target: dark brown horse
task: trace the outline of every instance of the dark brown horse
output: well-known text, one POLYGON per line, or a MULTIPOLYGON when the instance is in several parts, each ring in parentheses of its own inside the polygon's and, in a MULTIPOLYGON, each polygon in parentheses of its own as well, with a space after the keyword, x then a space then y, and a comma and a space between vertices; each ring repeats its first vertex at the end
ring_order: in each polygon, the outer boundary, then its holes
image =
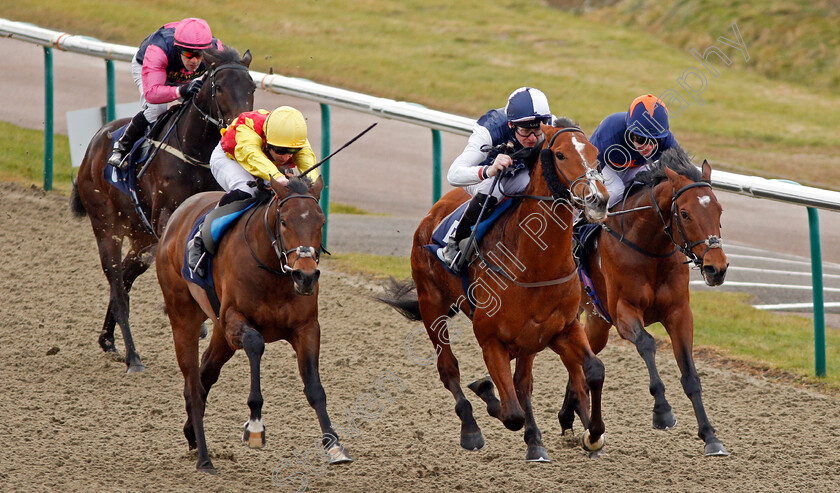
POLYGON ((433 206, 416 230, 411 257, 412 276, 416 287, 416 299, 404 283, 382 299, 411 319, 422 320, 437 356, 437 366, 442 382, 455 398, 455 410, 462 423, 459 443, 464 449, 475 450, 483 447, 484 439, 473 415, 472 407, 462 391, 458 364, 449 343, 455 335, 446 320, 459 310, 472 319, 474 334, 482 350, 489 377, 469 385, 486 403, 489 414, 501 420, 508 429, 519 430, 524 426, 528 461, 549 461, 531 406, 533 360, 537 354, 548 346, 561 357, 578 395, 585 429, 580 441, 587 451, 596 452, 603 446, 604 425, 601 412, 601 394, 605 368, 591 350, 582 326, 577 318, 580 290, 571 248, 571 223, 575 206, 583 207, 591 221, 604 221, 608 194, 593 166, 598 153, 580 129, 567 123, 565 128, 542 126, 545 136, 542 149, 530 168, 531 180, 519 204, 504 212, 479 244, 480 260, 471 262, 468 274, 469 286, 466 297, 461 279, 449 273, 424 246, 431 243, 432 232, 441 221, 469 197, 461 188, 451 191, 433 206), (515 375, 511 375, 510 363, 516 359, 515 375), (591 419, 587 393, 591 391, 591 419), (493 392, 498 386, 499 398, 493 392))
POLYGON ((114 337, 115 324, 119 324, 125 344, 127 372, 143 371, 144 367, 135 348, 129 325, 129 292, 136 278, 147 270, 154 259, 154 250, 164 226, 175 209, 188 197, 201 191, 220 190, 207 165, 211 152, 220 140, 220 130, 241 113, 252 109, 255 85, 247 68, 252 60, 249 51, 241 58, 231 47, 223 51, 207 50, 204 61, 208 66, 204 85, 194 98, 182 106, 180 116, 171 118, 163 124, 158 135, 152 138, 167 145, 154 154, 137 185, 138 202, 145 218, 140 216, 128 196, 107 182, 103 171, 112 149, 111 133, 127 123, 127 118, 108 123, 94 136, 89 145, 71 195, 71 209, 78 217, 88 214, 97 243, 102 267, 110 286, 110 298, 99 343, 105 352, 116 352, 114 337), (123 256, 123 242, 128 239, 128 252, 123 256))
MULTIPOLYGON (((586 312, 586 330, 592 349, 598 354, 607 344, 611 325, 615 325, 621 337, 635 344, 649 371, 650 391, 654 398, 653 427, 667 430, 677 423, 664 394, 664 386, 655 364, 656 341, 643 327, 659 321, 670 336, 674 355, 682 374, 681 383, 694 409, 706 455, 728 455, 709 421, 702 402, 700 381, 693 358, 693 317, 689 302, 689 271, 686 256, 696 265, 709 287, 723 284, 728 264, 720 239, 720 218, 722 211, 709 182, 712 167, 704 160, 701 173, 680 148, 666 150, 657 165, 636 177, 644 184, 624 200, 621 209, 643 209, 639 211, 609 217, 597 240, 597 247, 586 261, 598 297, 602 302, 612 322, 597 313, 587 294, 583 294, 582 307, 586 312)), ((560 414, 563 429, 570 429, 574 420, 575 395, 569 393, 560 414)))
POLYGON ((183 257, 189 230, 198 217, 216 205, 222 193, 206 192, 190 198, 173 214, 160 243, 156 265, 158 277, 172 328, 177 359, 185 380, 184 394, 188 419, 183 429, 190 449, 198 448, 197 469, 208 472, 215 471, 208 455, 203 423, 206 399, 211 387, 217 380, 222 367, 238 349, 244 349, 251 367, 251 388, 248 400, 250 418, 245 426, 243 442, 254 449, 265 445, 264 426, 261 417, 263 398, 260 391, 260 361, 266 343, 287 340, 295 351, 307 401, 315 410, 321 427, 323 444, 331 463, 350 462, 332 427, 326 408, 326 396, 319 377, 320 326, 318 319, 318 262, 325 217, 307 179, 293 178, 288 189, 273 181, 272 187, 275 194, 271 202, 253 208, 244 214, 224 235, 213 260, 213 279, 221 308, 217 319, 204 290, 182 278, 183 257), (201 324, 207 317, 215 321, 212 337, 199 366, 198 347, 201 324))

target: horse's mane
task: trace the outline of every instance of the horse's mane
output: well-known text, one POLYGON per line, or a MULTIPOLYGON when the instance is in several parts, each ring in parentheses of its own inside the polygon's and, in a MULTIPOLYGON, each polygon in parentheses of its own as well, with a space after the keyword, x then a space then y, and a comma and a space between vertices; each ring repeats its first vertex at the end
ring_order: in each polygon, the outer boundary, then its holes
POLYGON ((702 181, 702 173, 692 162, 690 158, 684 150, 680 146, 675 146, 664 151, 659 160, 649 165, 648 169, 639 173, 633 180, 651 188, 667 178, 665 168, 668 168, 677 173, 690 179, 695 182, 702 181))
POLYGON ((241 56, 237 50, 229 46, 225 45, 222 51, 215 48, 209 48, 204 52, 208 66, 214 62, 216 66, 228 63, 237 63, 241 61, 241 56))
MULTIPOLYGON (((550 149, 543 149, 540 153, 541 166, 543 178, 546 182, 550 191, 555 199, 561 199, 570 200, 571 196, 567 187, 561 182, 556 170, 552 164, 553 160, 550 149)), ((553 126, 560 129, 574 127, 578 127, 577 123, 568 117, 559 117, 554 120, 553 126)))
POLYGON ((308 177, 304 176, 295 176, 290 178, 286 186, 289 190, 289 194, 307 194, 309 190, 312 185, 312 181, 308 177))

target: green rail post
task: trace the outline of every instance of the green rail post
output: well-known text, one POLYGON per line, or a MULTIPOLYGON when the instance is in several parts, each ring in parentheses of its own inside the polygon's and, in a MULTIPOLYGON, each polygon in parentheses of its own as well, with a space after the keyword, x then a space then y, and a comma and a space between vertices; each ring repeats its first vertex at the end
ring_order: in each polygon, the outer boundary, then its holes
MULTIPOLYGON (((823 280, 821 249, 818 212, 816 208, 807 207, 809 222, 812 280, 812 291, 814 323, 815 367, 816 377, 826 377, 826 349, 825 330, 823 280)), ((798 185, 795 181, 782 179, 776 181, 798 185)))
POLYGON ((113 60, 108 59, 106 62, 106 82, 107 88, 106 119, 106 123, 115 120, 115 72, 113 60))
POLYGON ((442 163, 441 154, 442 154, 441 135, 439 130, 432 129, 433 151, 433 204, 439 200, 441 196, 442 163))
POLYGON ((814 312, 815 367, 816 377, 826 377, 826 350, 824 308, 823 277, 818 211, 814 208, 808 207, 809 226, 810 232, 811 260, 814 312))
POLYGON ((54 108, 53 93, 53 65, 51 48, 44 46, 45 76, 45 111, 44 134, 44 189, 48 191, 52 189, 53 177, 53 128, 54 124, 53 119, 54 108))
MULTIPOLYGON (((323 163, 319 170, 323 178, 324 183, 324 187, 321 194, 320 205, 325 216, 325 221, 322 242, 323 248, 327 248, 328 230, 329 202, 329 176, 330 166, 329 159, 323 163)), ((330 144, 331 137, 330 132, 330 109, 329 105, 320 103, 321 113, 321 156, 327 156, 331 153, 330 144)))

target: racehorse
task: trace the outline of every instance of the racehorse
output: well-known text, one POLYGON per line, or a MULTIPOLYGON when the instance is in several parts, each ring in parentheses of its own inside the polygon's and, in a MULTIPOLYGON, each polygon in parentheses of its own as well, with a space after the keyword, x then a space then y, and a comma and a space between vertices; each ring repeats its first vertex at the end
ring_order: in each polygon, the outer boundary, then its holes
MULTIPOLYGON (((718 439, 705 411, 701 396, 701 386, 693 358, 693 316, 689 303, 689 269, 685 257, 698 267, 707 285, 716 286, 723 283, 728 265, 720 238, 720 217, 723 210, 710 186, 711 166, 704 160, 701 173, 680 148, 665 150, 657 165, 635 177, 643 184, 623 200, 623 210, 642 210, 609 217, 597 238, 594 251, 585 260, 596 294, 607 314, 600 314, 584 291, 581 308, 586 311, 585 328, 593 351, 600 352, 607 343, 611 325, 615 325, 621 337, 635 344, 649 371, 650 391, 654 398, 653 427, 667 430, 677 423, 664 394, 664 386, 655 364, 656 341, 643 327, 659 321, 670 336, 674 355, 680 369, 683 389, 693 406, 699 428, 698 435, 705 441, 705 455, 729 455, 718 439), (632 221, 625 218, 633 213, 632 221)), ((559 415, 563 430, 570 428, 574 420, 575 394, 569 393, 559 415)))
POLYGON ((124 119, 108 123, 99 130, 89 144, 71 195, 71 210, 78 218, 88 213, 97 243, 102 267, 110 286, 110 298, 99 343, 104 351, 117 353, 114 343, 115 324, 119 324, 125 344, 125 360, 128 373, 143 371, 144 367, 135 348, 129 325, 129 292, 136 278, 147 270, 154 259, 154 250, 164 226, 172 213, 187 197, 202 191, 221 189, 213 177, 207 164, 211 153, 220 140, 220 130, 243 112, 252 110, 255 85, 248 70, 252 57, 248 50, 241 59, 237 51, 228 47, 224 51, 208 50, 204 54, 208 68, 202 88, 190 101, 181 105, 178 114, 163 122, 156 138, 163 143, 146 164, 147 168, 138 181, 136 194, 143 218, 128 196, 106 181, 104 174, 106 163, 113 146, 111 134, 130 120, 124 119), (123 240, 128 238, 128 252, 122 257, 123 240))
POLYGON ((411 281, 394 284, 391 291, 380 299, 413 320, 422 320, 437 355, 437 366, 442 382, 455 398, 455 410, 461 421, 460 445, 469 451, 483 448, 484 439, 472 411, 472 407, 461 389, 458 363, 448 343, 454 338, 452 325, 447 328, 447 318, 460 311, 472 320, 474 334, 482 350, 489 376, 468 386, 485 401, 490 415, 499 419, 510 431, 524 428, 527 461, 549 461, 531 406, 533 360, 537 353, 548 347, 558 354, 568 371, 579 400, 586 430, 581 437, 582 445, 595 456, 602 447, 604 427, 601 406, 604 366, 591 350, 582 326, 577 318, 580 290, 572 252, 572 216, 576 207, 582 207, 589 220, 604 221, 608 195, 594 166, 598 152, 578 127, 563 118, 564 129, 542 125, 545 138, 538 157, 529 163, 531 180, 518 204, 506 210, 480 242, 478 259, 470 263, 466 281, 451 274, 424 245, 430 244, 435 227, 469 197, 462 189, 453 190, 436 203, 421 222, 414 236, 411 265, 416 297, 411 291, 411 281), (516 358, 515 375, 511 375, 510 362, 516 358), (591 394, 591 419, 589 412, 588 390, 591 394), (499 388, 499 399, 493 392, 494 386, 499 388))
POLYGON ((243 348, 250 362, 251 386, 248 402, 250 417, 245 426, 243 441, 251 448, 261 448, 265 443, 265 429, 261 417, 263 399, 260 389, 260 361, 266 344, 282 339, 288 341, 295 351, 307 401, 315 410, 321 427, 323 444, 331 463, 351 462, 339 441, 326 410, 326 396, 319 377, 320 326, 318 319, 318 263, 325 217, 307 179, 292 178, 287 188, 272 180, 273 197, 269 203, 253 207, 230 228, 220 242, 213 263, 212 277, 220 304, 218 319, 205 291, 182 277, 184 251, 190 229, 198 217, 215 206, 222 194, 217 192, 206 192, 187 199, 173 214, 160 243, 156 265, 158 277, 173 332, 176 356, 185 380, 184 394, 188 419, 183 429, 190 449, 198 448, 197 470, 215 472, 208 454, 203 424, 207 393, 217 380, 222 367, 238 349, 243 348), (212 337, 199 366, 198 347, 201 324, 207 317, 215 321, 212 337))

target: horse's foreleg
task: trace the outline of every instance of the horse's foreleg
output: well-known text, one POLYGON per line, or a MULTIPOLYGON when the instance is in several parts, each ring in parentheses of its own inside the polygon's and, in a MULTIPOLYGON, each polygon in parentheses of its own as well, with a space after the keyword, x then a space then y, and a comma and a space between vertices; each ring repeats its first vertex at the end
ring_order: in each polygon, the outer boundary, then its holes
MULTIPOLYGON (((139 257, 136 251, 132 250, 128 254, 123 261, 121 269, 122 285, 122 291, 117 294, 115 306, 124 306, 124 313, 118 311, 114 318, 120 326, 125 345, 125 358, 128 373, 141 372, 145 369, 140 357, 136 350, 128 321, 130 310, 130 298, 129 293, 134 281, 148 269, 150 265, 150 261, 146 261, 139 257), (124 299, 124 305, 120 304, 124 299)), ((113 340, 113 324, 111 327, 111 337, 113 340)))
POLYGON ((656 347, 656 341, 644 328, 640 316, 634 311, 624 314, 620 308, 616 325, 618 331, 621 336, 634 344, 645 364, 649 373, 649 391, 654 399, 654 403, 652 423, 654 428, 666 430, 676 426, 676 419, 665 396, 665 386, 658 372, 655 361, 656 347))
POLYGON ((243 443, 251 448, 262 448, 265 444, 265 427, 261 418, 263 399, 260 388, 260 365, 265 346, 264 338, 259 332, 250 327, 244 331, 241 338, 242 346, 249 360, 251 379, 250 393, 247 402, 250 409, 250 419, 244 424, 243 443))
POLYGON ((534 359, 537 354, 533 354, 523 357, 517 358, 514 379, 515 386, 518 400, 525 413, 525 424, 524 439, 527 446, 526 460, 530 462, 550 462, 550 458, 541 439, 541 433, 536 423, 531 403, 531 399, 533 388, 533 376, 532 372, 534 359))
POLYGON ((715 430, 708 419, 702 400, 702 389, 693 358, 693 316, 688 306, 678 310, 673 310, 668 320, 663 323, 671 338, 674 355, 681 372, 681 383, 684 391, 692 404, 698 424, 698 434, 705 444, 705 456, 724 456, 729 455, 725 447, 715 435, 715 430))
POLYGON ((327 410, 326 401, 326 395, 321 382, 319 372, 320 327, 317 322, 307 328, 298 330, 297 335, 290 341, 297 355, 298 367, 304 386, 304 393, 309 404, 315 410, 322 432, 322 443, 330 464, 353 462, 351 458, 340 442, 337 434, 332 426, 327 410))
POLYGON ((509 353, 503 344, 495 338, 490 338, 483 343, 482 348, 484 360, 491 378, 498 388, 501 405, 501 419, 506 428, 515 431, 522 429, 525 423, 526 416, 516 396, 513 379, 510 372, 510 358, 509 353))
MULTIPOLYGON (((579 321, 575 319, 568 325, 564 331, 553 339, 550 346, 561 358, 569 374, 570 386, 575 394, 576 408, 585 431, 581 437, 583 447, 594 454, 604 446, 603 434, 605 430, 602 413, 602 391, 605 371, 603 363, 594 354, 590 348, 584 331, 579 321), (591 411, 588 405, 591 393, 591 411)), ((569 401, 568 390, 566 400, 569 401)), ((561 425, 563 415, 561 410, 561 425)))

